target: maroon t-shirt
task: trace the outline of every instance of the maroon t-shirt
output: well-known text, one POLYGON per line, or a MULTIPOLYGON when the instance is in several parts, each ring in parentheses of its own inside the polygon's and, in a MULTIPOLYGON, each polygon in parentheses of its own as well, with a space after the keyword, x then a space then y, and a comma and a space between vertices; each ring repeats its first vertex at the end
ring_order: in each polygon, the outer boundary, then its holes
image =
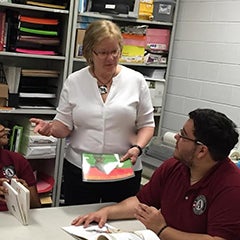
POLYGON ((153 206, 161 210, 168 225, 179 230, 192 233, 208 234, 212 236, 216 236, 224 238, 228 240, 240 240, 240 170, 231 160, 227 159, 215 165, 207 175, 197 183, 191 186, 189 168, 174 158, 171 158, 163 163, 154 173, 151 179, 140 191, 137 195, 139 201, 148 205, 153 206))
MULTIPOLYGON (((13 169, 13 170, 18 178, 23 179, 27 182, 28 186, 32 186, 36 184, 36 180, 34 176, 33 171, 31 167, 29 162, 23 156, 18 153, 9 151, 4 149, 0 149, 0 178, 1 178, 5 177, 4 172, 6 172, 5 168, 9 169, 13 169)), ((7 206, 4 202, 0 201, 0 211, 3 211, 7 210, 7 206)))

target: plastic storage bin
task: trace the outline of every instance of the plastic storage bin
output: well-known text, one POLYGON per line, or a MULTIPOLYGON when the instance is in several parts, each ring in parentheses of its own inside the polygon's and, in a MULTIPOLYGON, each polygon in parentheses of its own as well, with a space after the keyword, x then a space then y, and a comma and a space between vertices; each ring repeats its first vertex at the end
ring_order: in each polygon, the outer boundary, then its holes
POLYGON ((175 8, 176 2, 172 0, 154 0, 153 18, 154 21, 171 22, 173 21, 173 16, 175 8))

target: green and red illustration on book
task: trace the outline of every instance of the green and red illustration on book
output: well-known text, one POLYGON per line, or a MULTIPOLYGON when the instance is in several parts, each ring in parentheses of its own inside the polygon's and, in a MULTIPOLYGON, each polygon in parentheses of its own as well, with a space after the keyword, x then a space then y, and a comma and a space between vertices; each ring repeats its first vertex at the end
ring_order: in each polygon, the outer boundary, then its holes
POLYGON ((98 182, 105 181, 116 181, 126 179, 134 176, 134 173, 130 159, 127 160, 123 162, 120 162, 120 159, 119 154, 99 154, 87 153, 83 153, 82 156, 82 165, 83 177, 83 181, 94 181, 98 182))

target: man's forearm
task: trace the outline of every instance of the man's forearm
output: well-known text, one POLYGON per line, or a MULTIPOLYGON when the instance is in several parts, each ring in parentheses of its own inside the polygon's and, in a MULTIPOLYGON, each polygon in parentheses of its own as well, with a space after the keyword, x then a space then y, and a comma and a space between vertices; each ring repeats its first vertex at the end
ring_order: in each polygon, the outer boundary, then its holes
POLYGON ((108 213, 108 219, 114 220, 117 219, 130 219, 134 218, 135 207, 136 207, 139 202, 137 198, 137 197, 134 196, 122 201, 122 202, 116 204, 111 206, 106 207, 105 209, 108 213))

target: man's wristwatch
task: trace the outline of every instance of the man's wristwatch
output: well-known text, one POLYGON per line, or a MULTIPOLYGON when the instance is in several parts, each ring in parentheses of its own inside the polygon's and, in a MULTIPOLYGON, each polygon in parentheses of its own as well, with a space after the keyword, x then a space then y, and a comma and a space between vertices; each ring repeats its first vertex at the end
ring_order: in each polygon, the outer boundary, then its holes
POLYGON ((135 148, 134 147, 138 148, 139 152, 138 156, 140 156, 141 155, 143 151, 141 147, 140 146, 135 144, 136 145, 131 145, 130 149, 131 148, 135 148))

